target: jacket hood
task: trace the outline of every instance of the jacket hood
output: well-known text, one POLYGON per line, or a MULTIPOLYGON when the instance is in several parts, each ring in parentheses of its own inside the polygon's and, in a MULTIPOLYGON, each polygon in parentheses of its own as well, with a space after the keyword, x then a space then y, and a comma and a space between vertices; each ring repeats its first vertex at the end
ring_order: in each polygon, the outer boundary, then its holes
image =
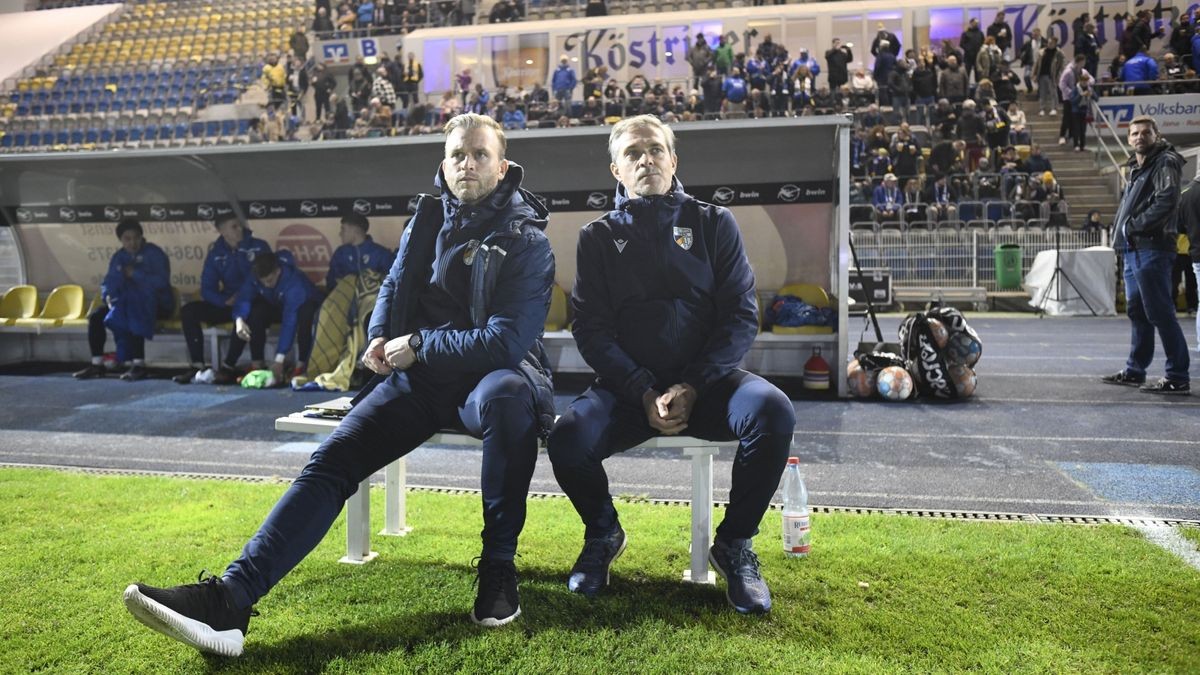
POLYGON ((523 176, 523 168, 513 161, 509 161, 509 168, 492 193, 478 203, 470 205, 463 204, 450 190, 440 164, 434 182, 440 193, 444 208, 444 214, 447 220, 454 221, 463 213, 463 219, 471 223, 492 222, 501 222, 506 225, 516 217, 522 217, 530 224, 542 230, 546 229, 549 212, 538 197, 521 187, 523 176))
MULTIPOLYGON (((1144 166, 1160 160, 1160 155, 1163 155, 1162 160, 1183 163, 1183 158, 1175 149, 1173 145, 1161 137, 1151 149, 1146 158, 1144 166)), ((1138 166, 1136 155, 1130 157, 1128 163, 1128 167, 1135 168, 1138 166)))

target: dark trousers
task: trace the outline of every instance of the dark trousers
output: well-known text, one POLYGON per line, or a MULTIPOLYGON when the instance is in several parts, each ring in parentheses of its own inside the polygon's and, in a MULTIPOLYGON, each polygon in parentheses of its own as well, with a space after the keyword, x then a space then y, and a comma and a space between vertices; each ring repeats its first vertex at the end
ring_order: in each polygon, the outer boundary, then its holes
MULTIPOLYGON (((251 332, 250 345, 252 361, 261 362, 264 358, 267 328, 273 323, 282 321, 282 309, 258 298, 253 303, 249 314, 246 320, 251 332)), ((319 301, 308 301, 299 308, 297 317, 295 339, 298 351, 297 361, 307 362, 312 350, 314 317, 319 308, 319 301)), ((246 343, 234 333, 230 339, 230 344, 224 364, 231 368, 235 366, 243 351, 246 343)))
MULTIPOLYGON (((795 411, 789 399, 776 387, 760 377, 738 369, 709 388, 697 401, 684 434, 715 441, 740 441, 734 460, 729 506, 715 533, 723 540, 752 538, 777 488, 789 454, 795 423, 795 411)), ((609 492, 608 478, 601 462, 615 453, 630 449, 657 434, 649 425, 640 403, 627 402, 603 387, 594 386, 575 399, 556 424, 549 438, 548 452, 557 481, 573 503, 585 526, 585 539, 608 535, 620 523, 609 492)))
POLYGON ((314 96, 315 113, 315 120, 322 120, 325 114, 332 111, 329 94, 327 92, 323 95, 318 94, 314 96))
POLYGON ((399 457, 406 455, 442 428, 458 428, 482 439, 483 462, 481 479, 484 527, 481 534, 484 558, 512 560, 526 516, 526 497, 537 457, 537 429, 532 390, 524 376, 514 370, 495 370, 478 379, 470 376, 446 378, 417 363, 406 372, 395 372, 358 403, 314 453, 309 462, 223 576, 241 607, 248 607, 262 597, 319 543, 361 481, 399 457))
POLYGON ((1193 262, 1190 256, 1186 254, 1177 254, 1173 270, 1171 287, 1173 291, 1177 291, 1182 281, 1185 288, 1184 294, 1185 306, 1188 311, 1196 311, 1198 306, 1197 280, 1195 275, 1193 262))
POLYGON ((1063 117, 1069 117, 1071 121, 1070 134, 1073 141, 1073 146, 1080 149, 1085 149, 1086 145, 1087 124, 1086 117, 1088 113, 1086 110, 1076 111, 1072 110, 1069 116, 1065 115, 1063 117))
POLYGON ((1127 314, 1132 324, 1131 349, 1125 369, 1133 375, 1145 375, 1154 355, 1156 329, 1161 340, 1166 360, 1165 368, 1167 380, 1189 382, 1189 355, 1186 340, 1177 318, 1173 292, 1170 286, 1171 274, 1177 254, 1173 251, 1149 250, 1127 251, 1124 255, 1124 279, 1127 302, 1127 314))
MULTIPOLYGON (((180 315, 182 327, 189 356, 190 364, 202 364, 206 362, 204 356, 203 324, 213 325, 233 322, 232 308, 228 306, 216 306, 204 301, 193 301, 182 306, 180 315)), ((218 359, 218 355, 212 354, 214 364, 218 359)))
MULTIPOLYGON (((103 355, 107 338, 107 328, 103 322, 109 311, 109 307, 103 306, 93 311, 88 318, 88 340, 91 356, 96 357, 103 355)), ((134 359, 144 359, 145 355, 144 345, 146 340, 141 336, 130 333, 113 331, 117 352, 117 360, 122 362, 134 359)), ((159 306, 157 312, 157 319, 166 319, 171 315, 170 308, 159 306)))

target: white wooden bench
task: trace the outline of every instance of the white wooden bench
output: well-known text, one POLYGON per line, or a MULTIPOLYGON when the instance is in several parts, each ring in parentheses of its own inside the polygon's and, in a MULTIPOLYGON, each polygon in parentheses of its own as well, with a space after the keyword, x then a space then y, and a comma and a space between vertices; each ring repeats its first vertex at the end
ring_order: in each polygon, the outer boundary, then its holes
MULTIPOLYGON (((639 448, 677 448, 682 455, 691 458, 692 482, 691 505, 691 543, 689 568, 681 573, 684 581, 708 584, 715 584, 715 576, 709 569, 707 558, 713 535, 713 458, 727 442, 713 442, 687 436, 657 436, 641 444, 639 448)), ((340 562, 360 565, 375 559, 378 554, 371 550, 369 477, 362 481, 357 491, 347 500, 347 552, 340 562)), ((380 535, 403 536, 413 529, 407 525, 405 494, 407 488, 405 459, 401 458, 385 467, 385 523, 380 535)), ((327 436, 339 424, 337 419, 306 416, 303 411, 275 419, 275 430, 327 436)), ((462 433, 439 432, 426 442, 432 445, 482 445, 480 440, 462 433)))

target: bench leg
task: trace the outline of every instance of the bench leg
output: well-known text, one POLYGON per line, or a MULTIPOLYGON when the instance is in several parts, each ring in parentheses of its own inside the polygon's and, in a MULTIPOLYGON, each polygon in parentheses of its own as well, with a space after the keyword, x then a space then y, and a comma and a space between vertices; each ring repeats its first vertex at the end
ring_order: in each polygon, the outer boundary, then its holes
POLYGON ((400 458, 385 467, 385 527, 379 534, 389 536, 404 536, 413 529, 406 525, 406 458, 400 458))
POLYGON ((210 329, 210 348, 211 360, 210 362, 215 370, 219 368, 221 363, 223 362, 220 354, 220 350, 219 346, 220 342, 220 337, 218 331, 210 329))
POLYGON ((714 448, 699 447, 683 449, 684 454, 692 456, 691 536, 690 568, 684 571, 682 577, 685 582, 704 584, 715 584, 715 576, 709 569, 708 554, 712 538, 713 484, 713 456, 718 450, 714 448))
POLYGON ((338 561, 342 563, 361 565, 373 560, 378 554, 370 550, 370 507, 369 492, 370 476, 361 482, 358 489, 347 501, 347 550, 346 555, 338 561))

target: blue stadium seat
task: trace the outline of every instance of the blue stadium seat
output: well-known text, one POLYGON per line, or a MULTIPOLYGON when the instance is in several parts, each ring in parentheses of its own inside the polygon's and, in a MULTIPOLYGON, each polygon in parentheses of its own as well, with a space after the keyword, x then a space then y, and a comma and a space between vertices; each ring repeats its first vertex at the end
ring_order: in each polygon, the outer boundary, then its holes
POLYGON ((227 119, 222 121, 222 127, 221 136, 233 136, 237 131, 237 120, 233 119, 227 119))
POLYGON ((7 148, 13 147, 14 143, 14 134, 10 133, 6 133, 4 136, 0 137, 0 147, 7 148))
POLYGON ((30 105, 28 109, 30 115, 37 116, 42 115, 44 109, 42 103, 35 103, 30 105))
POLYGON ((238 121, 237 135, 245 135, 249 133, 250 125, 252 120, 243 118, 238 121))
POLYGON ((143 132, 143 140, 153 141, 158 139, 158 124, 150 123, 145 126, 143 132))
POLYGON ((81 129, 73 129, 69 135, 69 143, 73 145, 78 145, 84 143, 85 137, 85 132, 81 129))
POLYGON ((106 127, 99 129, 99 142, 107 144, 112 142, 114 134, 112 129, 106 127))
POLYGON ((15 148, 21 148, 26 146, 28 138, 25 131, 21 130, 22 131, 17 131, 11 134, 12 138, 12 146, 15 148))
POLYGON ((187 139, 189 128, 187 122, 184 121, 176 123, 175 127, 175 138, 180 140, 187 139))
POLYGON ((126 127, 117 127, 113 133, 113 141, 117 143, 125 143, 129 138, 129 129, 126 127))
POLYGON ((1011 205, 1007 202, 989 202, 986 206, 986 219, 990 220, 997 221, 1011 217, 1012 212, 1011 205))
POLYGON ((191 123, 191 136, 197 138, 203 137, 205 129, 205 125, 203 121, 196 120, 191 123))
POLYGON ((205 137, 216 137, 220 135, 221 131, 221 122, 218 120, 209 120, 205 126, 205 137))
POLYGON ((94 144, 100 142, 100 130, 95 127, 89 127, 84 134, 84 138, 83 142, 89 144, 94 144))
POLYGON ((142 140, 144 129, 140 124, 132 124, 129 128, 128 141, 135 142, 142 140))
POLYGON ((52 146, 55 141, 55 132, 48 130, 41 133, 41 145, 46 146, 52 146))

